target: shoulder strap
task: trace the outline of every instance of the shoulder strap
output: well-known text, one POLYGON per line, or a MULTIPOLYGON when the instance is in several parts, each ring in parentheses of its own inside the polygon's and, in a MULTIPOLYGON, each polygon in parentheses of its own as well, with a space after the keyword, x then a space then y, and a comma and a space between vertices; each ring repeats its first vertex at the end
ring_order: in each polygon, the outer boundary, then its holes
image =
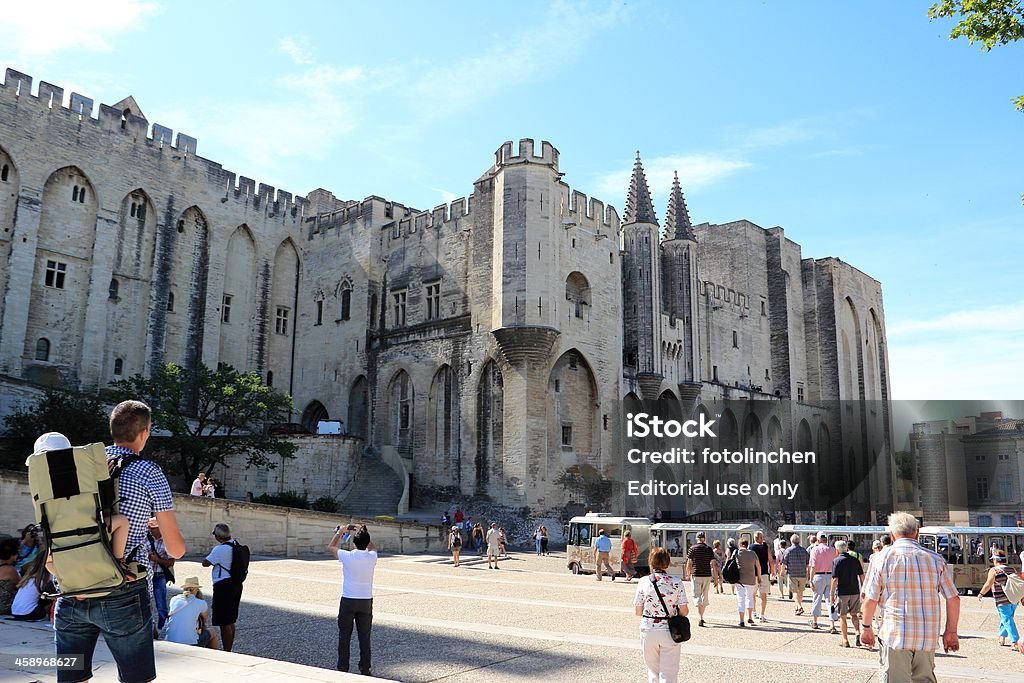
POLYGON ((658 597, 665 612, 665 619, 673 615, 671 615, 662 595, 657 587, 656 572, 652 572, 650 576, 650 580, 655 592, 658 597))

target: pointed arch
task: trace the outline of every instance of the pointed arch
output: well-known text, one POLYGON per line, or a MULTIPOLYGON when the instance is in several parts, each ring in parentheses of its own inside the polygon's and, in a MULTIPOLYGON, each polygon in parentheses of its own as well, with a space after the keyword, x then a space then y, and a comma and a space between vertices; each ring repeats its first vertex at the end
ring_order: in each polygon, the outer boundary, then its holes
POLYGON ((349 390, 348 411, 348 427, 350 435, 366 439, 368 435, 368 427, 369 405, 368 396, 369 388, 365 375, 360 375, 353 383, 349 390))
POLYGON ((220 298, 219 360, 242 371, 252 367, 254 333, 252 334, 256 308, 257 248, 252 232, 246 224, 242 224, 233 231, 227 242, 223 286, 220 298))
POLYGON ((91 274, 98 208, 97 194, 91 181, 78 166, 67 166, 54 171, 44 182, 35 254, 33 284, 29 302, 28 326, 25 338, 24 358, 31 363, 34 358, 34 340, 46 335, 51 341, 51 358, 67 367, 76 368, 80 361, 85 330, 85 314, 91 282, 91 274))
POLYGON ((387 388, 386 399, 388 422, 387 443, 396 447, 401 455, 407 458, 413 458, 413 442, 415 419, 415 393, 413 384, 410 374, 404 369, 399 369, 394 374, 387 388))
MULTIPOLYGON (((286 238, 277 247, 274 254, 270 279, 270 294, 267 313, 267 337, 268 367, 279 377, 289 379, 292 375, 292 352, 299 319, 298 308, 298 283, 301 271, 299 253, 291 238, 286 238)), ((288 391, 292 391, 291 380, 287 380, 288 391)))
POLYGON ((153 294, 153 272, 155 251, 157 216, 153 202, 145 190, 140 187, 129 192, 122 198, 117 226, 117 233, 110 298, 116 305, 107 306, 107 329, 122 331, 118 344, 109 345, 105 352, 104 373, 106 381, 111 382, 121 378, 118 368, 119 360, 121 368, 142 368, 144 364, 149 316, 140 314, 151 307, 153 294), (113 281, 118 281, 115 298, 113 281))
POLYGON ((456 459, 458 444, 458 397, 456 377, 450 365, 444 364, 435 372, 431 385, 427 410, 427 443, 433 454, 435 462, 444 469, 445 485, 458 485, 459 475, 456 459))
POLYGON ((587 278, 580 271, 573 271, 567 276, 565 284, 565 296, 568 308, 568 317, 585 320, 589 320, 589 312, 592 301, 591 287, 587 278))
POLYGON ((122 276, 148 281, 152 279, 152 269, 154 261, 155 236, 157 217, 155 207, 147 192, 141 187, 133 190, 125 195, 121 202, 119 217, 116 249, 114 261, 114 272, 122 276))
POLYGON ((196 205, 187 208, 180 214, 169 232, 173 245, 170 272, 166 292, 157 292, 154 304, 159 306, 166 301, 164 361, 180 363, 189 368, 196 367, 201 356, 205 331, 209 258, 209 224, 205 213, 196 205))
POLYGON ((302 413, 301 422, 306 429, 311 433, 317 433, 317 428, 320 421, 329 419, 329 415, 324 405, 319 400, 312 400, 306 407, 302 413))
POLYGON ((567 466, 586 463, 596 466, 600 463, 600 449, 597 382, 590 364, 579 349, 573 348, 566 351, 555 361, 549 374, 547 415, 548 419, 548 456, 546 467, 548 478, 555 478, 567 466))
POLYGON ((480 372, 476 398, 476 446, 474 462, 475 468, 475 484, 476 492, 482 494, 488 493, 492 479, 500 483, 503 471, 503 378, 500 369, 493 359, 487 359, 480 372))
POLYGON ((740 439, 737 421, 731 408, 723 409, 718 421, 719 432, 718 433, 718 442, 719 450, 727 449, 732 450, 737 450, 740 444, 740 439))
MULTIPOLYGON (((0 263, 6 268, 8 263, 12 245, 12 239, 20 192, 20 179, 17 167, 13 160, 5 149, 0 144, 0 263)), ((4 303, 6 299, 7 277, 0 277, 0 320, 4 320, 4 303)))

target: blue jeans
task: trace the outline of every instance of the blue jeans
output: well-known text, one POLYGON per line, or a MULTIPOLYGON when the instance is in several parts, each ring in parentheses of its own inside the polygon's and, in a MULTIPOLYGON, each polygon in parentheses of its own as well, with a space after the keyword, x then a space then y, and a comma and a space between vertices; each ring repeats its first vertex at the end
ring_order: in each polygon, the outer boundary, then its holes
POLYGON ((1014 604, 1001 605, 996 607, 1000 618, 1000 624, 998 632, 998 637, 1009 637, 1011 644, 1017 643, 1020 639, 1018 631, 1014 621, 1015 612, 1017 605, 1014 604))
POLYGON ((152 574, 153 596, 158 616, 157 623, 157 629, 162 629, 167 618, 168 614, 167 583, 166 575, 162 572, 152 574))
POLYGON ((74 598, 62 598, 59 603, 55 620, 56 655, 79 655, 83 657, 84 669, 80 671, 59 670, 57 676, 58 683, 72 683, 92 678, 92 660, 97 638, 101 632, 118 668, 118 676, 121 683, 144 683, 156 679, 150 602, 147 580, 138 580, 108 595, 80 601, 74 598))

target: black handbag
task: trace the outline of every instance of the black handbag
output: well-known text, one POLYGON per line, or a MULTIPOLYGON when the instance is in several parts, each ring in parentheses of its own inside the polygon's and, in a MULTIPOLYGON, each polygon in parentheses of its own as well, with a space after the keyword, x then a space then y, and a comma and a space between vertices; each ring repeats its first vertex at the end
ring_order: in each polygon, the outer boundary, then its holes
MULTIPOLYGON (((673 616, 667 616, 667 620, 669 631, 673 641, 677 643, 685 642, 689 640, 691 636, 690 624, 688 618, 677 614, 673 616)), ((669 610, 657 586, 655 574, 651 574, 651 583, 661 603, 666 615, 670 614, 669 610)))

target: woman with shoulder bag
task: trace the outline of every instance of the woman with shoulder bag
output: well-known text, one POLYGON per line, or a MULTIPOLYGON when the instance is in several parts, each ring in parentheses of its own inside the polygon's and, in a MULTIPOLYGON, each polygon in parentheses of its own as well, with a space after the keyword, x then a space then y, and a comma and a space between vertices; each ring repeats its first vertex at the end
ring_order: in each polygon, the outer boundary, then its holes
POLYGON ((986 582, 978 593, 979 603, 990 589, 1000 621, 998 632, 999 645, 1005 645, 1008 637, 1010 647, 1024 652, 1024 642, 1021 638, 1014 620, 1017 604, 1011 601, 1006 595, 1005 588, 1009 575, 1016 575, 1015 569, 1007 565, 1006 551, 997 548, 990 557, 994 565, 988 571, 986 582))
POLYGON ((640 640, 650 683, 677 683, 680 660, 680 648, 670 629, 669 618, 687 617, 688 607, 683 579, 667 573, 671 560, 668 550, 661 547, 655 547, 650 550, 648 561, 651 573, 639 581, 634 599, 635 614, 640 617, 640 640))

